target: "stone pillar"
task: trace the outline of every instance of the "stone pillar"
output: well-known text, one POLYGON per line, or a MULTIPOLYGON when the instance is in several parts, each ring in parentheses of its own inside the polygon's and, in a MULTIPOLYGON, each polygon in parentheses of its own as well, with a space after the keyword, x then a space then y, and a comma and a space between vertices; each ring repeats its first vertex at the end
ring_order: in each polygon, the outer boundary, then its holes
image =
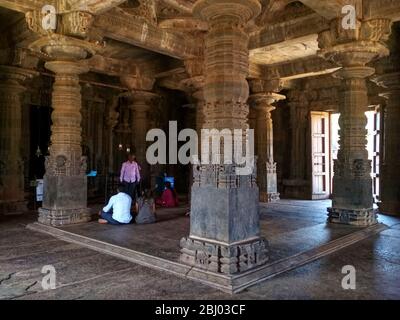
MULTIPOLYGON (((299 187, 305 183, 306 171, 306 160, 305 153, 306 149, 307 127, 307 123, 309 112, 308 102, 306 101, 304 96, 301 94, 297 96, 298 100, 290 100, 289 104, 290 110, 290 118, 292 135, 291 136, 291 166, 290 175, 293 180, 295 185, 299 187)), ((291 97, 295 96, 296 94, 292 92, 291 97)))
POLYGON ((400 26, 393 25, 391 36, 388 43, 391 52, 389 56, 379 60, 376 64, 377 72, 377 76, 372 79, 378 86, 382 87, 380 96, 386 98, 384 112, 382 112, 384 125, 383 142, 383 155, 381 159, 380 186, 381 186, 380 195, 379 211, 384 214, 395 215, 400 215, 400 125, 400 44, 398 41, 400 34, 400 26))
MULTIPOLYGON (((196 128, 195 128, 198 135, 200 137, 201 137, 201 131, 204 125, 205 116, 204 113, 204 109, 205 105, 204 96, 203 90, 199 90, 193 94, 193 96, 196 100, 196 111, 195 118, 196 128)), ((200 143, 200 139, 199 137, 199 145, 200 143)))
POLYGON ((86 222, 90 220, 90 211, 87 207, 87 191, 86 158, 82 156, 81 140, 81 90, 79 82, 79 74, 89 71, 74 61, 54 61, 45 63, 45 67, 55 73, 55 79, 52 96, 52 105, 53 109, 52 118, 50 155, 46 158, 46 173, 44 177, 44 192, 43 207, 39 209, 39 222, 56 226, 75 223, 86 222))
POLYGON ((130 102, 129 107, 131 111, 131 116, 133 135, 133 150, 141 169, 142 183, 145 183, 149 188, 150 184, 150 167, 147 161, 146 156, 147 145, 146 138, 147 132, 149 128, 149 121, 148 113, 158 96, 156 94, 146 91, 136 91, 131 93, 130 94, 130 102))
POLYGON ((0 214, 6 214, 23 212, 27 209, 24 197, 24 181, 23 168, 24 168, 21 151, 22 118, 21 101, 21 96, 25 89, 23 82, 29 75, 29 73, 20 68, 5 66, 0 66, 0 214))
POLYGON ((379 76, 375 79, 378 84, 385 88, 385 92, 380 95, 387 99, 385 111, 385 128, 384 153, 385 155, 383 163, 381 166, 381 192, 379 208, 381 213, 395 215, 400 215, 400 127, 400 72, 394 72, 379 76))
POLYGON ((343 68, 336 72, 334 76, 340 78, 342 86, 339 95, 339 106, 340 116, 339 123, 340 149, 338 153, 338 158, 334 163, 333 192, 333 205, 328 210, 328 222, 349 224, 361 226, 371 225, 377 223, 377 216, 373 206, 371 171, 371 162, 368 158, 366 131, 367 120, 365 113, 368 109, 368 95, 366 83, 366 78, 374 74, 375 70, 366 65, 375 58, 389 54, 387 48, 379 41, 390 33, 390 20, 378 19, 360 23, 359 30, 341 32, 341 20, 332 21, 331 30, 323 33, 319 38, 322 56, 335 62, 343 68))
POLYGON ((272 104, 277 101, 286 98, 282 95, 271 93, 259 93, 251 96, 250 98, 253 103, 254 108, 257 112, 256 123, 257 164, 257 180, 260 191, 260 202, 273 202, 279 200, 279 194, 277 188, 277 179, 276 162, 274 162, 273 151, 273 121, 271 116, 271 112, 276 109, 272 104))
POLYGON ((44 191, 43 206, 39 210, 39 223, 57 226, 90 221, 91 217, 90 211, 87 207, 87 192, 86 159, 82 154, 81 99, 81 89, 79 81, 79 75, 88 71, 88 66, 82 61, 93 56, 101 47, 101 41, 87 41, 94 17, 91 13, 84 11, 75 11, 67 8, 68 4, 60 1, 57 12, 57 25, 56 30, 45 30, 42 25, 43 13, 39 10, 28 11, 25 15, 28 28, 36 34, 35 40, 29 44, 29 49, 46 57, 45 67, 55 74, 52 96, 52 105, 53 109, 52 118, 50 155, 46 159, 46 172, 44 178, 44 191))
MULTIPOLYGON (((222 161, 217 164, 204 164, 205 159, 201 158, 202 164, 194 166, 194 181, 192 189, 190 236, 181 240, 181 261, 194 267, 217 273, 230 275, 245 271, 265 263, 268 258, 267 241, 260 236, 259 220, 258 189, 255 180, 256 172, 248 175, 239 175, 237 170, 239 166, 235 164, 226 164, 222 161)), ((248 21, 258 15, 261 9, 258 1, 254 0, 231 1, 227 0, 199 0, 194 7, 194 15, 209 22, 209 30, 205 40, 205 80, 204 93, 205 103, 204 114, 205 118, 204 129, 248 129, 247 118, 249 110, 247 103, 249 88, 246 79, 249 67, 248 34, 244 29, 248 21)), ((202 137, 202 148, 206 148, 207 137, 202 137)))
POLYGON ((108 156, 107 159, 107 174, 114 173, 114 150, 117 148, 114 144, 114 130, 117 124, 118 124, 119 114, 116 110, 118 106, 119 100, 119 96, 115 95, 111 100, 109 104, 108 112, 105 119, 107 131, 106 146, 108 156))

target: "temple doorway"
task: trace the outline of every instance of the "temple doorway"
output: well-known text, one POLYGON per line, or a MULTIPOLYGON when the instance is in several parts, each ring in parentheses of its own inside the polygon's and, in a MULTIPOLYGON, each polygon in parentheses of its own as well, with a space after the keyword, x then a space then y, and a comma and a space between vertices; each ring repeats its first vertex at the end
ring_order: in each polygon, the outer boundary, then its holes
MULTIPOLYGON (((380 107, 375 108, 366 112, 367 122, 367 144, 368 156, 372 163, 371 175, 372 179, 373 195, 375 203, 379 202, 380 194, 380 171, 381 149, 381 116, 380 107)), ((339 148, 339 129, 340 131, 339 121, 340 113, 330 113, 332 114, 325 113, 324 119, 329 119, 330 126, 329 133, 329 145, 330 151, 329 172, 330 180, 329 187, 332 193, 332 181, 334 173, 334 168, 333 164, 337 156, 339 148)), ((314 121, 316 122, 320 121, 318 117, 314 116, 314 121)), ((321 168, 313 163, 313 168, 321 168)), ((313 180, 313 194, 314 192, 314 178, 313 180)), ((316 191, 318 191, 317 187, 320 185, 316 184, 316 191)), ((313 171, 317 169, 313 169, 313 171)))

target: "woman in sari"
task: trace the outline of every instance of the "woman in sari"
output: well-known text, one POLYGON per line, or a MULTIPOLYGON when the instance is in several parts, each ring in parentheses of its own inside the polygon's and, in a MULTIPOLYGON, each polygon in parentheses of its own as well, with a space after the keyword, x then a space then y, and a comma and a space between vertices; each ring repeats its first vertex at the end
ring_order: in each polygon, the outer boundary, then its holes
POLYGON ((170 182, 166 182, 165 185, 165 189, 162 194, 160 198, 156 199, 156 204, 161 206, 164 207, 174 207, 178 206, 178 200, 176 192, 172 187, 170 182))

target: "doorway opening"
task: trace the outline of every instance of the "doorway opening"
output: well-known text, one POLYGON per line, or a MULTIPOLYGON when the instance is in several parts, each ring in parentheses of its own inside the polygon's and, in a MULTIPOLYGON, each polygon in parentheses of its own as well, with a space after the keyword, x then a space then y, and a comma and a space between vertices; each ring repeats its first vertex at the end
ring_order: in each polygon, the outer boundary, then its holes
MULTIPOLYGON (((332 184, 334 172, 333 167, 334 160, 337 159, 337 155, 339 150, 339 129, 340 131, 339 121, 340 113, 318 112, 311 112, 312 162, 312 193, 313 199, 326 199, 331 196, 333 188, 332 184)), ((381 114, 379 106, 365 112, 367 119, 367 147, 369 159, 372 163, 371 174, 373 195, 375 204, 379 201, 380 193, 380 163, 381 153, 380 149, 381 133, 381 114)))

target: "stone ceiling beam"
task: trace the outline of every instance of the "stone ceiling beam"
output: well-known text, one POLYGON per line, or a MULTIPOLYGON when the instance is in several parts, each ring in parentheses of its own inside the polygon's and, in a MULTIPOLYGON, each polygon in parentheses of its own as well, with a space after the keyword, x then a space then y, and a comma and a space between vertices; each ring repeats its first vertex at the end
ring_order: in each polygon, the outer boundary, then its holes
POLYGON ((97 16, 94 22, 93 27, 101 31, 107 37, 119 41, 176 58, 181 59, 195 57, 201 55, 202 47, 194 40, 189 40, 185 37, 159 28, 139 20, 120 15, 115 10, 111 10, 104 14, 97 16))
POLYGON ((382 17, 389 18, 393 21, 400 21, 400 0, 364 0, 363 3, 364 19, 369 20, 374 18, 378 18, 382 17))
MULTIPOLYGON (((36 10, 40 10, 43 6, 46 3, 42 0, 0 0, 0 7, 2 7, 15 11, 25 13, 29 11, 36 10)), ((46 2, 49 4, 52 4, 53 0, 50 0, 46 2)))
POLYGON ((128 0, 71 0, 69 1, 72 10, 87 11, 93 14, 101 14, 113 8, 118 6, 123 3, 127 1, 128 0))
POLYGON ((271 24, 252 34, 250 38, 249 49, 252 50, 270 46, 271 45, 302 37, 320 33, 321 32, 329 29, 329 21, 318 14, 314 13, 307 16, 276 24, 271 24))
POLYGON ((85 11, 89 12, 93 14, 100 14, 105 12, 123 3, 128 0, 70 0, 65 3, 60 3, 66 7, 61 8, 57 5, 57 1, 53 0, 0 0, 0 7, 4 7, 11 10, 20 12, 25 13, 28 11, 36 10, 40 10, 45 4, 53 5, 58 8, 59 13, 63 11, 72 11, 76 10, 81 11, 85 11))
POLYGON ((110 76, 120 76, 124 74, 135 75, 137 74, 138 68, 132 61, 123 61, 116 59, 100 56, 102 55, 95 55, 89 59, 82 62, 88 67, 90 71, 97 73, 104 74, 110 76))
POLYGON ((339 68, 332 63, 325 60, 316 56, 314 57, 301 59, 290 62, 277 65, 273 66, 265 66, 254 64, 250 64, 250 71, 249 78, 254 79, 281 79, 286 81, 309 77, 312 77, 331 73, 339 69, 339 68))
MULTIPOLYGON (((342 8, 347 5, 356 5, 361 0, 300 0, 303 4, 307 6, 323 17, 329 20, 342 16, 342 8)), ((361 6, 359 8, 361 11, 361 6)))
POLYGON ((190 14, 192 14, 192 8, 193 8, 192 4, 186 2, 188 1, 182 0, 163 0, 164 3, 177 10, 183 13, 190 14))

